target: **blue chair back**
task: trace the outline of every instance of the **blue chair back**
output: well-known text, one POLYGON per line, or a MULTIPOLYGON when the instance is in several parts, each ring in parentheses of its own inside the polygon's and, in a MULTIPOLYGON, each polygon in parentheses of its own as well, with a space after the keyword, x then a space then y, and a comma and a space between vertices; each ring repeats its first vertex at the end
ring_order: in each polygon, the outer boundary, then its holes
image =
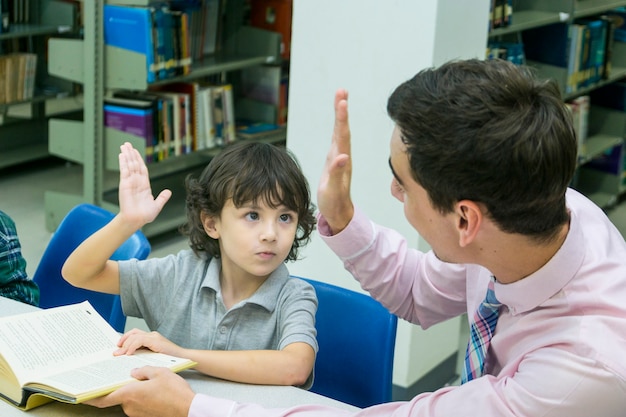
MULTIPOLYGON (((34 274, 33 279, 40 287, 40 307, 47 308, 76 303, 88 300, 101 315, 119 332, 123 332, 126 320, 122 310, 120 296, 115 294, 109 294, 82 289, 73 286, 63 279, 61 272, 64 262, 74 249, 85 239, 108 223, 115 215, 104 208, 91 204, 85 203, 76 206, 67 213, 52 236, 45 250, 34 274)), ((112 254, 112 260, 141 259, 146 259, 152 250, 149 241, 141 231, 137 231, 112 254)))
POLYGON ((316 315, 316 326, 319 351, 316 358, 314 383, 310 391, 362 408, 392 400, 392 385, 393 363, 397 326, 397 317, 389 312, 384 306, 370 296, 330 284, 306 278, 301 278, 313 285, 316 291, 318 300, 318 309, 316 315))

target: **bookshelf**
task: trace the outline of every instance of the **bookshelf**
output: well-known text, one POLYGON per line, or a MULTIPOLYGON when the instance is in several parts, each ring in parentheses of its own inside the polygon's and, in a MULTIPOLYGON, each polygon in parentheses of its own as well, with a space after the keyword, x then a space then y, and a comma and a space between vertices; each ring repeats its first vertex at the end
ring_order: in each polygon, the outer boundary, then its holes
MULTIPOLYGON (((52 111, 47 110, 51 102, 61 99, 73 94, 73 84, 50 76, 45 67, 46 48, 45 39, 51 36, 74 36, 75 9, 70 5, 51 0, 39 1, 32 0, 29 4, 29 16, 24 16, 20 22, 15 22, 12 17, 8 32, 0 32, 0 56, 18 51, 31 53, 37 55, 37 64, 34 70, 34 94, 16 99, 3 98, 0 102, 0 169, 5 169, 15 165, 37 160, 49 156, 48 146, 47 121, 52 111)), ((3 75, 0 79, 0 83, 7 83, 3 75)), ((66 111, 71 112, 71 107, 66 111)))
MULTIPOLYGON (((50 153, 81 165, 83 174, 83 188, 80 195, 47 190, 44 199, 47 229, 53 231, 70 208, 82 202, 89 202, 118 212, 117 187, 119 179, 118 164, 119 146, 126 140, 146 156, 146 145, 144 139, 103 126, 103 101, 107 91, 119 89, 144 90, 156 85, 196 80, 211 76, 227 81, 230 73, 249 67, 273 62, 280 58, 280 34, 243 25, 245 0, 226 0, 221 31, 221 48, 215 53, 194 61, 188 74, 151 82, 147 81, 146 55, 104 44, 103 12, 105 4, 147 6, 148 0, 98 0, 84 3, 84 39, 51 39, 49 43, 50 53, 49 72, 63 78, 84 85, 84 114, 81 120, 51 119, 49 131, 50 153)), ((154 193, 166 187, 173 190, 173 196, 155 222, 145 226, 143 232, 150 237, 176 229, 185 220, 183 179, 189 174, 198 172, 222 149, 218 147, 173 157, 148 166, 154 193)), ((267 138, 274 143, 285 143, 285 134, 279 137, 267 138)))
MULTIPOLYGON (((601 172, 589 167, 592 161, 617 146, 623 145, 626 132, 626 113, 594 105, 593 98, 590 104, 588 133, 578 160, 579 167, 572 185, 585 194, 600 207, 607 209, 615 205, 626 190, 624 183, 624 172, 617 173, 601 172)), ((626 6, 626 1, 606 0, 557 0, 548 2, 540 0, 514 0, 511 22, 509 26, 492 29, 489 33, 489 41, 496 40, 515 42, 522 42, 525 31, 560 23, 571 26, 576 19, 597 16, 616 8, 626 6)), ((626 43, 615 41, 612 46, 611 61, 611 70, 609 76, 586 85, 577 87, 574 91, 567 92, 568 69, 536 60, 526 60, 528 65, 535 68, 539 76, 557 80, 565 102, 590 93, 604 86, 610 85, 626 77, 626 43)))

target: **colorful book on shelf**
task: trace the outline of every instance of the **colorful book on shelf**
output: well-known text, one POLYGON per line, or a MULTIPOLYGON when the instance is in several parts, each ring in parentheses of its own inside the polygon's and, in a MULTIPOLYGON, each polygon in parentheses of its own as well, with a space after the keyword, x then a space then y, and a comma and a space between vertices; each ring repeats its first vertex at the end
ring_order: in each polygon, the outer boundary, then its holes
POLYGON ((105 98, 104 103, 104 126, 111 128, 142 138, 145 142, 145 154, 146 162, 153 162, 157 143, 155 139, 154 120, 158 116, 153 113, 153 104, 145 101, 116 98, 105 98))
POLYGON ((175 82, 167 84, 152 86, 150 91, 164 91, 185 94, 185 119, 187 127, 185 131, 183 142, 183 153, 188 153, 198 149, 199 135, 200 137, 199 126, 199 121, 200 117, 199 113, 200 105, 199 101, 200 99, 199 90, 200 86, 198 82, 175 82))
POLYGON ((612 66, 613 49, 614 41, 614 37, 615 31, 617 24, 617 20, 614 16, 606 15, 606 14, 599 17, 606 22, 605 50, 604 57, 604 66, 602 74, 602 79, 609 79, 611 74, 612 66))
POLYGON ((163 154, 163 150, 165 139, 164 135, 167 130, 166 122, 164 119, 163 98, 145 91, 133 91, 121 90, 113 92, 113 97, 116 98, 148 103, 151 107, 153 115, 154 148, 153 155, 153 161, 156 162, 164 159, 163 154))
POLYGON ((159 95, 164 98, 167 106, 167 118, 170 128, 171 136, 171 140, 168 142, 167 151, 168 156, 178 156, 184 154, 184 144, 187 136, 186 125, 186 117, 185 98, 186 94, 167 91, 149 90, 154 94, 159 95))
POLYGON ((156 81, 158 72, 156 67, 154 47, 155 47, 155 40, 153 37, 153 22, 152 13, 149 7, 133 6, 125 6, 104 4, 104 41, 105 45, 122 49, 144 55, 146 60, 147 82, 150 83, 156 81))
POLYGON ((591 18, 589 19, 577 19, 576 23, 585 26, 585 37, 583 45, 583 54, 581 58, 581 63, 583 75, 580 86, 583 87, 591 85, 598 82, 603 78, 603 74, 605 63, 607 21, 599 18, 591 18))
POLYGON ((215 125, 213 117, 212 94, 211 86, 201 86, 198 91, 198 96, 199 98, 197 102, 199 106, 198 111, 196 112, 198 119, 198 131, 199 135, 197 144, 199 149, 209 149, 216 146, 216 138, 215 125))
POLYGON ((196 362, 142 349, 133 355, 112 356, 121 335, 86 301, 81 303, 46 309, 10 316, 0 317, 0 397, 12 405, 23 410, 28 410, 55 400, 75 404, 81 403, 110 393, 134 380, 130 375, 132 369, 147 365, 167 367, 176 372, 195 366, 196 362))

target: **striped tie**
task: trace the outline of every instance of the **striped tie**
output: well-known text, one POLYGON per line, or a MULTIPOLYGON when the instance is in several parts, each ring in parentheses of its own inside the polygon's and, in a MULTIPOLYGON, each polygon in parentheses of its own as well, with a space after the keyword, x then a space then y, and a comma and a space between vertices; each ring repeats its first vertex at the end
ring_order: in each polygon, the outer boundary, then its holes
POLYGON ((462 377, 462 384, 479 377, 483 374, 486 354, 489 347, 490 341, 496 326, 500 307, 502 304, 496 299, 494 291, 494 280, 493 277, 490 281, 485 299, 481 304, 477 310, 470 328, 470 339, 468 343, 462 377))

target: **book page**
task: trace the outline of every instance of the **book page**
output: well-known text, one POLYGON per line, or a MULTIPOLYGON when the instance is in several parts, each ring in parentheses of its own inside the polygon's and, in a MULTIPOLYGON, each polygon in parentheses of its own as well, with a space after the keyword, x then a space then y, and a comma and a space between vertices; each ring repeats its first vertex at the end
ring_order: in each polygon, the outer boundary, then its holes
POLYGON ((13 370, 21 384, 28 380, 71 368, 103 358, 109 358, 115 349, 120 336, 96 311, 87 301, 79 304, 0 318, 0 351, 13 370))
POLYGON ((66 394, 69 398, 76 397, 81 402, 89 398, 93 398, 110 392, 119 387, 133 380, 130 374, 132 369, 148 365, 160 367, 167 367, 175 371, 189 367, 193 364, 188 360, 146 350, 141 350, 132 355, 112 356, 107 359, 78 368, 68 370, 44 378, 38 377, 36 383, 27 383, 28 388, 37 391, 47 392, 46 387, 54 387, 56 391, 66 394))

